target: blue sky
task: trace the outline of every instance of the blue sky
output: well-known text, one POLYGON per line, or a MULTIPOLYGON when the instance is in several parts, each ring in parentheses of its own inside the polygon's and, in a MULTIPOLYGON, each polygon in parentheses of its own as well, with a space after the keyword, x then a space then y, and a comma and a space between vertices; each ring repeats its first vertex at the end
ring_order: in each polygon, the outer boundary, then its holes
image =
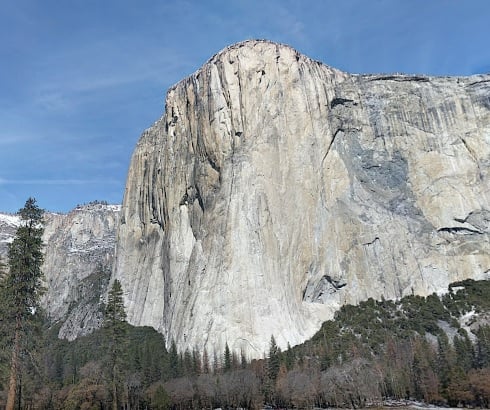
POLYGON ((425 73, 436 75, 468 75, 490 71, 490 0, 297 0, 222 0, 193 0, 183 1, 161 0, 2 0, 0 11, 0 211, 16 212, 30 195, 36 197, 40 206, 49 210, 65 212, 82 203, 98 200, 121 203, 131 154, 141 133, 162 115, 167 88, 198 69, 208 58, 229 44, 251 38, 264 38, 288 44, 310 57, 346 71, 356 73, 392 72, 425 73))

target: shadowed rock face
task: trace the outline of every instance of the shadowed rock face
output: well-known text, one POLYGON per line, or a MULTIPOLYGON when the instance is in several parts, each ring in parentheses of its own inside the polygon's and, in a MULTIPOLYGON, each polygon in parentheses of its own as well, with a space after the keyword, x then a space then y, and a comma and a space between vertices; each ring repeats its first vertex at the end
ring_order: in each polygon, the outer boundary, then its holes
POLYGON ((261 357, 273 334, 280 347, 305 341, 344 303, 356 303, 369 297, 397 298, 412 293, 424 295, 445 290, 448 283, 465 278, 488 279, 490 270, 490 176, 490 75, 454 79, 399 75, 349 75, 312 60, 285 46, 263 41, 249 41, 229 47, 210 59, 201 69, 168 91, 164 116, 142 135, 131 161, 118 236, 114 276, 122 282, 129 321, 136 325, 152 325, 182 349, 195 347, 223 351, 226 342, 235 351, 243 350, 250 357, 261 357))
MULTIPOLYGON (((78 207, 67 214, 58 214, 46 212, 44 218, 44 262, 42 267, 46 291, 41 302, 51 323, 60 323, 59 337, 72 340, 79 336, 85 335, 100 327, 103 317, 103 298, 106 294, 113 264, 115 244, 116 229, 119 219, 120 206, 95 203, 78 207)), ((19 216, 0 214, 0 259, 7 262, 8 257, 8 245, 12 240, 20 223, 19 216)))
POLYGON ((90 204, 76 208, 68 214, 47 214, 43 240, 46 246, 43 270, 45 277, 47 292, 43 299, 43 304, 46 309, 51 322, 61 323, 59 337, 71 340, 87 334, 100 327, 103 319, 103 301, 106 294, 114 259, 116 230, 119 220, 120 206, 97 204, 90 204))

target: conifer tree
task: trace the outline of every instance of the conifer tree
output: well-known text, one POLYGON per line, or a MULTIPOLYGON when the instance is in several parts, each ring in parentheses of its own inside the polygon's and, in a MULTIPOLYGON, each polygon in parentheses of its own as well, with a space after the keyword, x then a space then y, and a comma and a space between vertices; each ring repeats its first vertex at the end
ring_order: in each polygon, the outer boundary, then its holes
POLYGON ((201 374, 202 370, 202 365, 200 352, 196 346, 193 350, 192 354, 192 358, 193 374, 197 375, 201 374))
POLYGON ((125 343, 126 331, 125 321, 126 317, 123 300, 123 293, 120 281, 115 279, 109 293, 105 311, 104 328, 107 330, 109 346, 108 344, 110 366, 109 367, 112 385, 113 405, 113 409, 117 410, 117 384, 119 373, 119 366, 122 361, 123 348, 125 343))
POLYGON ((269 352, 268 363, 268 375, 271 381, 275 382, 279 371, 280 365, 280 359, 281 352, 279 348, 276 343, 274 336, 271 336, 269 352))
POLYGON ((185 376, 189 376, 194 373, 193 372, 193 362, 192 355, 189 349, 190 348, 186 348, 183 355, 183 366, 184 374, 185 376))
POLYGON ((5 283, 7 272, 6 266, 5 266, 0 259, 0 329, 0 375, 2 375, 0 379, 0 387, 4 384, 5 380, 4 379, 8 374, 8 363, 11 357, 11 349, 9 345, 9 340, 12 330, 9 322, 6 318, 9 316, 7 307, 4 302, 5 298, 5 283))
POLYGON ((442 390, 446 390, 449 382, 451 365, 453 365, 452 354, 452 348, 450 344, 447 336, 445 333, 441 333, 437 338, 438 345, 437 366, 437 371, 441 384, 442 390))
POLYGON ((266 374, 267 376, 264 385, 264 392, 267 400, 271 402, 275 401, 275 393, 276 383, 277 377, 279 373, 281 357, 280 358, 281 353, 279 348, 276 343, 274 336, 272 335, 270 340, 269 351, 266 363, 266 374))
POLYGON ((292 347, 291 347, 289 342, 288 341, 287 348, 287 349, 284 355, 285 356, 284 359, 285 365, 288 371, 293 369, 295 360, 294 351, 293 353, 292 347))
POLYGON ((216 350, 214 350, 213 355, 213 373, 217 375, 220 369, 220 364, 216 350))
POLYGON ((176 344, 174 340, 172 340, 171 345, 169 352, 170 377, 172 378, 176 378, 181 376, 181 365, 179 356, 176 344))
POLYGON ((224 371, 230 371, 232 367, 232 356, 228 345, 226 342, 225 346, 224 357, 224 371))
POLYGON ((206 374, 210 373, 210 369, 209 358, 208 353, 206 348, 205 347, 203 351, 202 364, 202 373, 206 374))
POLYGON ((21 364, 22 351, 27 341, 29 333, 39 319, 41 310, 40 305, 42 274, 41 267, 43 260, 42 248, 43 220, 43 210, 38 207, 35 199, 29 198, 26 202, 24 207, 17 212, 21 219, 20 225, 16 232, 13 242, 9 245, 8 257, 9 261, 9 273, 2 279, 0 294, 2 302, 2 318, 6 324, 12 326, 10 333, 11 352, 8 390, 6 410, 13 410, 15 405, 18 378, 21 364))
POLYGON ((476 348, 475 367, 480 368, 490 367, 490 325, 481 325, 475 333, 477 337, 476 348))
POLYGON ((464 372, 468 372, 474 364, 474 355, 473 346, 466 331, 463 329, 459 329, 459 335, 455 335, 453 339, 453 345, 455 350, 456 356, 456 363, 464 372))
POLYGON ((242 369, 246 369, 247 365, 247 360, 244 352, 243 351, 242 349, 241 352, 241 367, 242 369))

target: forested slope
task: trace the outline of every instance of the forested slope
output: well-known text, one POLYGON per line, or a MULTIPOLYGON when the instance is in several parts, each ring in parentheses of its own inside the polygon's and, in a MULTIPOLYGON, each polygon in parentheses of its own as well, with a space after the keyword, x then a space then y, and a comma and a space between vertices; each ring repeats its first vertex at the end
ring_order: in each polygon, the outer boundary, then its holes
MULTIPOLYGON (((466 404, 488 407, 490 400, 490 282, 469 280, 451 285, 448 293, 441 297, 433 295, 426 298, 410 296, 397 301, 375 301, 371 299, 356 306, 344 306, 332 321, 325 322, 319 332, 308 342, 282 352, 278 348, 272 334, 268 356, 262 360, 249 361, 232 353, 226 345, 224 352, 209 352, 197 346, 194 350, 179 354, 173 342, 167 351, 163 337, 148 326, 139 328, 124 324, 120 343, 117 376, 119 403, 133 409, 242 407, 259 408, 265 404, 302 408, 316 406, 357 407, 380 404, 389 400, 416 400, 451 406, 466 404)), ((111 390, 110 347, 113 342, 110 330, 106 327, 71 342, 57 339, 57 327, 47 330, 41 347, 25 353, 20 392, 21 408, 68 409, 110 408, 113 399, 111 390)), ((2 363, 2 390, 5 390, 5 359, 2 363)))

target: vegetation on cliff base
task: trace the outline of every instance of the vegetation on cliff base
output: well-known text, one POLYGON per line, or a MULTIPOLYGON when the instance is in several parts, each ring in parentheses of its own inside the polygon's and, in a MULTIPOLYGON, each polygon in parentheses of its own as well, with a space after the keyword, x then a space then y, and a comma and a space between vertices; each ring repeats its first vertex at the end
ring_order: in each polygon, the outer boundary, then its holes
MULTIPOLYGON (((114 351, 110 347, 116 336, 110 328, 110 319, 106 319, 106 326, 90 335, 71 342, 57 339, 57 327, 49 329, 44 347, 37 352, 39 373, 29 366, 23 367, 21 381, 21 408, 60 409, 108 409, 113 407, 115 394, 120 406, 133 409, 242 408, 261 408, 265 405, 300 408, 317 407, 361 407, 379 404, 388 399, 413 399, 441 405, 471 405, 489 407, 490 400, 490 281, 468 281, 451 285, 448 293, 442 297, 432 295, 426 298, 410 296, 397 301, 375 301, 371 299, 356 306, 344 306, 332 321, 325 322, 320 330, 312 339, 301 345, 281 351, 272 336, 267 358, 248 362, 243 356, 227 348, 224 352, 200 351, 199 347, 179 353, 173 341, 168 351, 161 335, 149 328, 135 328, 120 320, 116 323, 124 340, 118 344, 117 378, 114 371, 114 351), (487 319, 487 324, 473 324, 472 330, 461 326, 459 319, 463 316, 487 319)), ((116 284, 112 299, 120 302, 116 284)))

